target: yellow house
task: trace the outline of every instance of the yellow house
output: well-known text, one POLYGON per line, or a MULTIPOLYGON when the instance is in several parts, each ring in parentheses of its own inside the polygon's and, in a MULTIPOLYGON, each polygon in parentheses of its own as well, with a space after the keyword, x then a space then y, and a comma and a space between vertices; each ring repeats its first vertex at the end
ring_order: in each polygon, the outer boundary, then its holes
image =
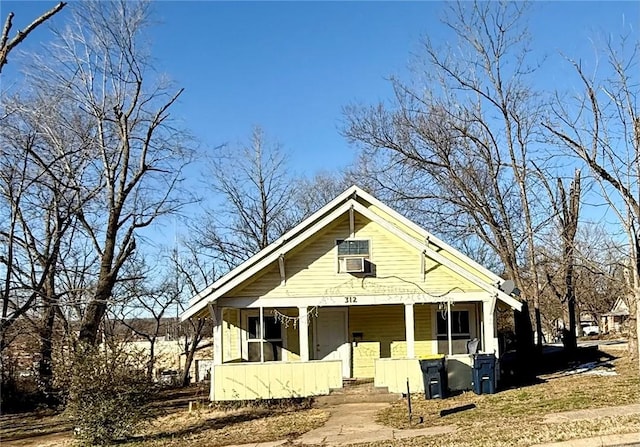
POLYGON ((497 308, 521 309, 521 303, 507 293, 509 288, 503 286, 504 280, 418 226, 358 187, 353 186, 267 247, 195 296, 182 319, 209 315, 214 319, 211 400, 239 400, 296 397, 328 394, 331 389, 340 388, 346 378, 373 378, 376 386, 388 387, 391 392, 405 392, 408 380, 412 392, 424 391, 418 359, 439 354, 446 355, 450 389, 469 389, 471 380, 471 357, 468 352, 468 341, 478 339, 478 352, 492 353, 499 357, 495 321, 497 308))

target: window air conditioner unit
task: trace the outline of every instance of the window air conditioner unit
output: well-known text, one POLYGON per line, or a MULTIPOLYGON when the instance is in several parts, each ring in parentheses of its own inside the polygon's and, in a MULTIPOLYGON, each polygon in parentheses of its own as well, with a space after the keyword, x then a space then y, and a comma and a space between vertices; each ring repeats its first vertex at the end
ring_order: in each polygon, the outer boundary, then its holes
POLYGON ((343 271, 349 273, 361 273, 365 272, 365 257, 348 257, 343 259, 343 267, 344 267, 343 271))

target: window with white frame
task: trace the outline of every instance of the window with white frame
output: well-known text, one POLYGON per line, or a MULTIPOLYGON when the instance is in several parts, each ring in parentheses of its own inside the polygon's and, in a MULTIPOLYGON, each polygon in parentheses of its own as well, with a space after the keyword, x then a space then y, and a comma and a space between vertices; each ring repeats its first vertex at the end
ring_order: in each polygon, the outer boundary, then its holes
POLYGON ((271 316, 263 316, 262 325, 260 323, 260 317, 257 315, 249 315, 247 318, 247 349, 248 359, 250 362, 269 361, 278 361, 282 360, 283 339, 282 334, 282 325, 271 316), (261 358, 261 345, 263 349, 263 358, 261 358))
MULTIPOLYGON (((466 339, 470 339, 470 312, 467 310, 453 310, 450 312, 451 316, 451 336, 453 340, 466 339)), ((440 311, 437 314, 437 336, 438 340, 447 340, 448 320, 447 322, 448 313, 440 311)))
POLYGON ((369 261, 370 255, 370 245, 369 240, 361 239, 349 239, 345 240, 337 240, 338 270, 339 273, 371 273, 371 265, 369 261))

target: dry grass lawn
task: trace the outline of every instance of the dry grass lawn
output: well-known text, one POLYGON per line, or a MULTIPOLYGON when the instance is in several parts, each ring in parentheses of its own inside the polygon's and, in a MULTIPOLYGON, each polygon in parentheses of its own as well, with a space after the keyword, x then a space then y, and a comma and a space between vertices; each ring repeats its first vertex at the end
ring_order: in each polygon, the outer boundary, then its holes
MULTIPOLYGON (((400 446, 463 446, 467 447, 504 446, 529 446, 533 444, 590 437, 598 435, 640 432, 640 415, 611 417, 607 416, 592 420, 556 423, 544 423, 545 415, 560 412, 640 403, 640 376, 636 364, 623 357, 611 361, 618 375, 606 376, 583 374, 566 375, 559 373, 540 376, 541 383, 525 387, 506 390, 493 395, 476 395, 470 391, 442 400, 427 400, 416 394, 413 399, 413 423, 409 425, 406 403, 399 402, 378 413, 378 422, 396 428, 419 428, 443 425, 456 425, 457 431, 447 435, 388 441, 376 444, 363 444, 377 447, 400 446), (463 406, 474 406, 474 408, 443 416, 439 412, 463 406), (420 416, 423 423, 415 423, 420 416)), ((300 407, 242 408, 225 411, 203 407, 199 411, 187 412, 187 403, 192 396, 183 395, 157 403, 163 409, 146 432, 118 445, 129 447, 168 447, 190 445, 209 447, 287 439, 291 440, 308 431, 323 425, 330 415, 327 411, 300 407)), ((56 434, 51 428, 58 427, 65 422, 60 415, 37 419, 23 415, 6 415, 1 417, 0 435, 3 447, 59 446, 70 445, 72 440, 69 432, 56 434), (51 436, 17 440, 32 428, 32 436, 53 431, 51 436)), ((619 351, 614 355, 625 355, 619 351)))
MULTIPOLYGON (((412 428, 417 428, 441 425, 457 425, 457 432, 436 438, 421 438, 410 440, 394 441, 393 446, 423 445, 428 446, 529 446, 536 443, 551 442, 590 437, 598 435, 640 432, 640 416, 604 417, 593 420, 556 423, 542 423, 546 414, 640 403, 640 378, 637 365, 624 358, 619 358, 612 361, 618 376, 602 376, 587 374, 564 375, 557 373, 539 377, 542 383, 521 388, 506 390, 493 395, 475 395, 472 391, 442 400, 427 400, 416 395, 412 402, 414 415, 412 428), (473 404, 474 408, 440 417, 440 411, 473 404), (414 423, 421 416, 423 423, 414 423)), ((400 428, 410 428, 406 404, 399 403, 379 413, 378 422, 400 428)))
POLYGON ((329 417, 328 412, 316 409, 292 409, 275 410, 267 409, 244 409, 225 412, 207 409, 190 413, 186 412, 176 413, 156 419, 153 424, 141 438, 120 445, 131 447, 168 447, 190 445, 197 445, 201 447, 221 446, 288 439, 293 440, 306 432, 323 425, 329 417))

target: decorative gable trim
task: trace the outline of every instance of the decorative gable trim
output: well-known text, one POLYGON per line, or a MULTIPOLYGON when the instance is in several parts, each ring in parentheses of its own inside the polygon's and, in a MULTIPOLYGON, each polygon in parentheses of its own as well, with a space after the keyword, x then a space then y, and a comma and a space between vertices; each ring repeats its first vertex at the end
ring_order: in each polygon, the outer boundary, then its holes
MULTIPOLYGON (((356 186, 352 186, 309 217, 265 248, 197 294, 190 301, 190 306, 180 317, 184 321, 206 308, 207 304, 211 303, 274 262, 278 261, 287 253, 302 243, 345 213, 349 213, 350 232, 354 232, 352 225, 354 211, 375 222, 418 250, 422 256, 426 255, 460 275, 489 293, 496 296, 514 309, 520 310, 522 306, 520 302, 501 291, 498 287, 505 280, 429 233, 407 218, 356 186), (431 248, 428 244, 435 244, 493 280, 495 284, 489 284, 469 271, 459 266, 431 248), (422 240, 417 240, 396 225, 389 222, 356 200, 359 197, 379 209, 421 236, 422 240)), ((284 266, 280 265, 281 276, 284 272, 284 266)))

